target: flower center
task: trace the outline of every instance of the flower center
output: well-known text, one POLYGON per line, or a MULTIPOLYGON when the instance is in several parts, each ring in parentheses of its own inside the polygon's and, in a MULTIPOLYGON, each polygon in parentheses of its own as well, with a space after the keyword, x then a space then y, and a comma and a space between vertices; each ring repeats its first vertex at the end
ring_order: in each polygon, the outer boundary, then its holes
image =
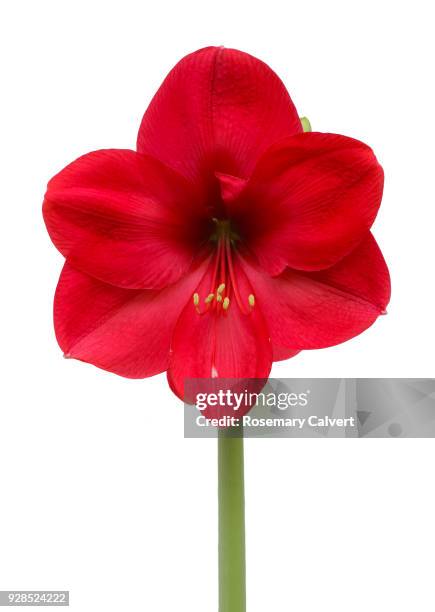
POLYGON ((213 311, 225 315, 234 299, 243 314, 249 314, 255 305, 255 296, 251 293, 243 297, 239 289, 237 276, 233 261, 236 244, 241 238, 231 225, 229 220, 214 219, 215 228, 210 238, 216 245, 213 261, 212 281, 207 296, 201 296, 199 292, 193 293, 193 302, 196 312, 200 315, 213 311))
POLYGON ((239 235, 232 225, 230 220, 226 219, 221 219, 213 218, 212 220, 214 224, 214 230, 211 235, 210 240, 214 242, 218 242, 219 240, 229 238, 230 242, 233 244, 241 239, 239 235))

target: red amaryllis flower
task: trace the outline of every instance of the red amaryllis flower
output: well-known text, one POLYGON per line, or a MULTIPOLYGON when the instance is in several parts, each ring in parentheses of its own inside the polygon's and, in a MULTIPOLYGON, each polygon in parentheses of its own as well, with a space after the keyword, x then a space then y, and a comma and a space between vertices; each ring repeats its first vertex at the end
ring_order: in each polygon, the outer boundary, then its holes
POLYGON ((57 339, 65 354, 126 377, 139 378, 167 371, 171 388, 182 398, 185 378, 268 378, 272 361, 291 357, 301 350, 321 348, 340 343, 366 330, 386 308, 390 293, 388 269, 370 230, 381 202, 384 174, 371 149, 361 142, 341 135, 303 132, 298 114, 282 82, 264 63, 244 53, 224 48, 205 48, 184 58, 168 75, 146 111, 138 134, 137 151, 112 149, 89 153, 70 164, 50 181, 43 206, 45 222, 53 242, 66 259, 55 296, 54 316, 57 339))

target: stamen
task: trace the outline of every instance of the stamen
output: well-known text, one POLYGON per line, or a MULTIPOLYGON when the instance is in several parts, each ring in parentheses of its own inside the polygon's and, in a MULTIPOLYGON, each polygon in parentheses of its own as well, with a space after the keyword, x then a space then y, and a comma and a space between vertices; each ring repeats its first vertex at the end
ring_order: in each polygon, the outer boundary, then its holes
POLYGON ((233 299, 243 315, 250 315, 255 304, 255 297, 252 293, 248 294, 244 292, 247 282, 241 269, 239 278, 239 265, 236 269, 232 259, 238 257, 235 240, 233 240, 229 223, 216 220, 217 232, 212 238, 216 243, 216 249, 213 255, 213 261, 211 265, 211 274, 209 292, 205 297, 200 297, 199 289, 193 295, 193 302, 196 312, 200 315, 212 314, 217 315, 226 314, 233 299), (242 293, 238 285, 241 281, 242 293))
POLYGON ((215 262, 213 271, 211 289, 212 291, 217 281, 217 275, 220 262, 221 258, 221 253, 223 249, 222 241, 219 241, 218 246, 217 253, 215 258, 215 262))
POLYGON ((227 238, 226 242, 226 246, 227 262, 231 284, 237 304, 243 314, 247 314, 247 311, 244 306, 239 293, 236 280, 235 272, 233 266, 232 258, 231 247, 229 240, 227 238))

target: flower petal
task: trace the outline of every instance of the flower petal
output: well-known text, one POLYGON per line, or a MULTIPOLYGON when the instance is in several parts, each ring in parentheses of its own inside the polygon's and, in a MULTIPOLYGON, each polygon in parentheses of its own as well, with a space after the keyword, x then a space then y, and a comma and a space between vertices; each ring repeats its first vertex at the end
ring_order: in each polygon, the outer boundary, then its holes
POLYGON ((238 200, 230 204, 233 218, 243 230, 245 239, 264 268, 272 275, 280 274, 286 266, 302 270, 318 270, 329 267, 351 252, 367 233, 375 218, 381 201, 383 185, 383 172, 370 147, 356 140, 335 134, 305 133, 287 139, 271 147, 258 164, 246 188, 238 200))
POLYGON ((237 50, 220 47, 209 47, 195 52, 183 58, 168 75, 148 107, 139 130, 137 147, 139 152, 150 154, 189 178, 202 182, 206 174, 214 181, 213 170, 248 178, 261 154, 273 143, 280 138, 301 132, 302 128, 297 112, 282 82, 266 64, 250 55, 237 50))
MULTIPOLYGON (((174 392, 183 400, 184 394, 184 386, 187 379, 200 378, 239 379, 267 379, 271 368, 272 358, 272 350, 269 337, 269 333, 259 308, 255 306, 249 314, 243 314, 234 300, 224 314, 220 305, 215 304, 213 309, 199 315, 191 302, 183 310, 175 328, 171 346, 171 355, 168 373, 168 381, 174 392)), ((239 263, 235 259, 234 269, 238 279, 240 294, 249 295, 252 291, 239 263)), ((199 295, 207 295, 210 289, 212 273, 210 268, 198 289, 199 295)))
POLYGON ((231 209, 231 203, 235 200, 237 200, 240 195, 246 187, 247 183, 247 179, 241 179, 241 178, 230 175, 224 173, 216 172, 215 175, 219 182, 221 197, 224 203, 225 207, 228 202, 230 205, 230 211, 231 209))
POLYGON ((353 252, 330 269, 315 273, 300 272, 288 269, 278 277, 273 278, 263 272, 260 268, 245 260, 245 269, 269 329, 273 345, 301 350, 323 348, 341 343, 359 334, 373 324, 377 317, 384 312, 390 296, 390 281, 387 267, 380 251, 371 233, 353 252))
POLYGON ((280 346, 278 345, 273 345, 273 362, 279 361, 286 360, 298 354, 301 350, 297 350, 280 346))
POLYGON ((151 376, 167 369, 171 337, 177 318, 204 273, 204 265, 198 267, 173 286, 160 291, 125 289, 106 284, 76 270, 70 264, 66 263, 61 274, 56 292, 54 306, 54 319, 56 335, 59 344, 66 356, 84 361, 104 369, 129 378, 141 378, 151 376))
POLYGON ((51 237, 55 245, 74 267, 107 283, 126 288, 160 288, 176 281, 188 268, 208 223, 198 202, 198 195, 185 179, 156 160, 128 150, 102 150, 85 155, 69 165, 49 182, 43 208, 44 218, 51 237))

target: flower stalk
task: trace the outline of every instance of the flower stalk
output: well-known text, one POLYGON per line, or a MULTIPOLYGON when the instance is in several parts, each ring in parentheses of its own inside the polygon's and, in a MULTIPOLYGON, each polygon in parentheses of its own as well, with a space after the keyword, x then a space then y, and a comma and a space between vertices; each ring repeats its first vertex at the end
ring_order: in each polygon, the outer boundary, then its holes
POLYGON ((243 432, 242 427, 220 429, 218 439, 218 488, 219 510, 219 612, 246 612, 245 533, 244 470, 244 455, 243 432))

